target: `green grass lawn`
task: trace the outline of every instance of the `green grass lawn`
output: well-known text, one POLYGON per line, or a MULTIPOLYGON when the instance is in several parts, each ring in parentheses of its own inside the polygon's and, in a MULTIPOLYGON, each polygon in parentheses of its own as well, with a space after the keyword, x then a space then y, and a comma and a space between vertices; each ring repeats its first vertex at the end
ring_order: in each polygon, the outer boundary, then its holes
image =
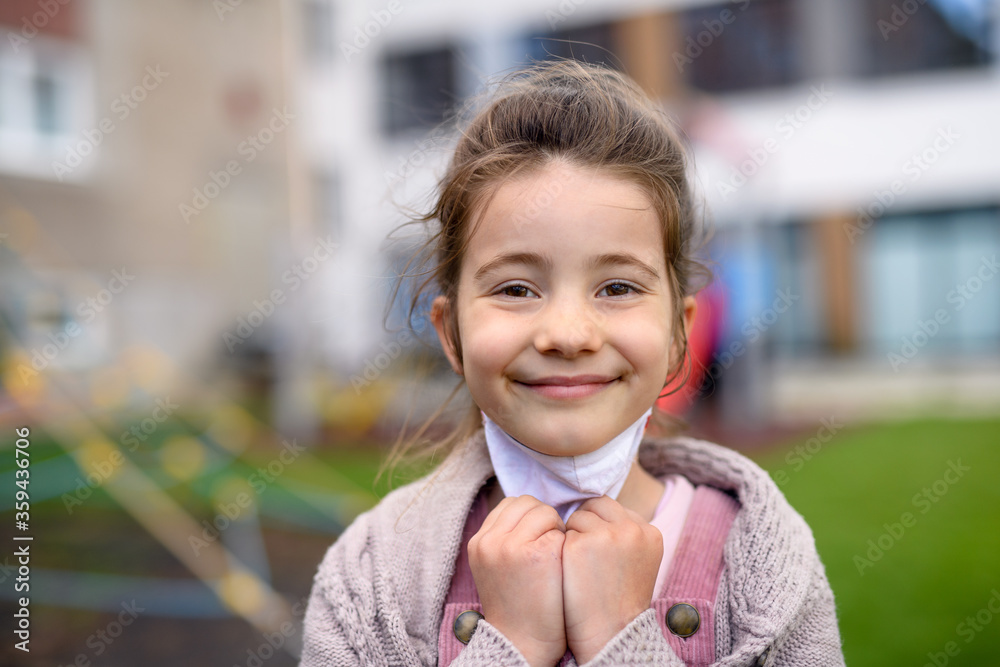
POLYGON ((867 426, 842 430, 812 454, 795 448, 805 443, 790 442, 755 458, 779 481, 790 503, 809 521, 835 594, 847 663, 853 667, 896 665, 936 665, 958 665, 1000 665, 1000 616, 987 608, 992 598, 993 610, 1000 610, 1000 420, 929 420, 905 423, 867 426))

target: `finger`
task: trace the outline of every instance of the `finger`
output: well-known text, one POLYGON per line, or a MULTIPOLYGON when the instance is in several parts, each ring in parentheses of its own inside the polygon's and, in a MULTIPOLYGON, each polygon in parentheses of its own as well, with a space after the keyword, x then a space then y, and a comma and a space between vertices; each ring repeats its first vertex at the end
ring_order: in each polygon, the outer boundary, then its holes
POLYGON ((581 507, 570 516, 566 523, 567 531, 586 532, 591 532, 600 529, 609 522, 596 513, 585 509, 581 507))
POLYGON ((494 509, 492 509, 482 523, 478 532, 481 533, 486 532, 492 528, 503 509, 516 499, 513 497, 503 497, 494 509))
POLYGON ((582 504, 580 508, 594 513, 606 521, 614 523, 626 520, 641 524, 649 523, 642 516, 613 499, 606 496, 589 499, 582 504))
POLYGON ((511 533, 526 541, 533 541, 547 533, 553 531, 566 532, 566 526, 553 507, 543 504, 539 504, 526 512, 511 533))
POLYGON ((638 518, 637 514, 628 510, 615 500, 607 496, 599 496, 601 497, 591 498, 582 503, 577 513, 581 510, 595 514, 602 519, 609 522, 616 522, 629 518, 629 513, 638 518))
POLYGON ((494 518, 489 522, 485 521, 480 531, 481 533, 488 532, 500 534, 510 533, 520 522, 525 515, 534 508, 539 506, 548 507, 532 496, 524 495, 523 496, 504 498, 493 511, 488 515, 487 519, 494 518))

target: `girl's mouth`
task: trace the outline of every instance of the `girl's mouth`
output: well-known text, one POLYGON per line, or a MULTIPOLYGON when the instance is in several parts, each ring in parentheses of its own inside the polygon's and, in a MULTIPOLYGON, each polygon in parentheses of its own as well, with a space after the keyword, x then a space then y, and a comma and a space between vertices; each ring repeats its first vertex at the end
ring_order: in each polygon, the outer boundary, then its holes
POLYGON ((571 399, 588 397, 602 391, 618 380, 620 378, 600 375, 580 375, 576 376, 551 376, 515 382, 534 393, 548 398, 561 399, 571 399))

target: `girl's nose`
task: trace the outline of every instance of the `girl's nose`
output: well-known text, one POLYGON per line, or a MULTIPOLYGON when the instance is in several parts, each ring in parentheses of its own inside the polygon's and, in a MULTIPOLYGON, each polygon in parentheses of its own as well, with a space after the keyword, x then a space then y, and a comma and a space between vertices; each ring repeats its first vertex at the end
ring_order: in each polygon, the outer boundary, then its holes
POLYGON ((604 317, 591 306, 578 299, 565 298, 550 301, 539 315, 538 325, 534 337, 534 347, 543 354, 556 354, 571 358, 584 353, 595 352, 602 346, 602 322, 604 317))

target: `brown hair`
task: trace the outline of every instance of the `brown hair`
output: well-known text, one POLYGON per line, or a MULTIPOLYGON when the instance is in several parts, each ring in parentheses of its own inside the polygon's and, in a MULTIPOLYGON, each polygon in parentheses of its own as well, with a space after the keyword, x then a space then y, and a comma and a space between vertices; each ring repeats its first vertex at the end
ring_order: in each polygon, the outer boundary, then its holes
MULTIPOLYGON (((704 241, 687 179, 688 160, 685 148, 666 113, 626 75, 603 66, 589 65, 570 59, 535 64, 502 78, 497 85, 465 108, 472 117, 461 132, 431 210, 411 221, 426 225, 430 233, 426 243, 409 261, 401 279, 421 279, 409 303, 409 322, 423 315, 434 294, 442 294, 454 306, 460 270, 476 213, 485 209, 504 180, 534 171, 559 158, 575 166, 599 169, 637 183, 650 199, 662 224, 664 250, 670 281, 677 352, 665 387, 685 369, 688 349, 683 323, 683 298, 698 291, 711 280, 711 272, 694 254, 704 241)), ((428 448, 433 455, 448 451, 482 426, 478 407, 473 404, 468 415, 447 437, 428 448)), ((402 433, 385 466, 392 467, 419 443, 432 422, 442 414, 447 403, 405 442, 402 433)), ((451 308, 447 330, 460 358, 461 350, 455 307, 451 308)), ((683 424, 659 414, 661 430, 668 432, 683 424)), ((449 401, 465 383, 460 381, 449 401)), ((399 295, 398 283, 392 299, 399 295)))

